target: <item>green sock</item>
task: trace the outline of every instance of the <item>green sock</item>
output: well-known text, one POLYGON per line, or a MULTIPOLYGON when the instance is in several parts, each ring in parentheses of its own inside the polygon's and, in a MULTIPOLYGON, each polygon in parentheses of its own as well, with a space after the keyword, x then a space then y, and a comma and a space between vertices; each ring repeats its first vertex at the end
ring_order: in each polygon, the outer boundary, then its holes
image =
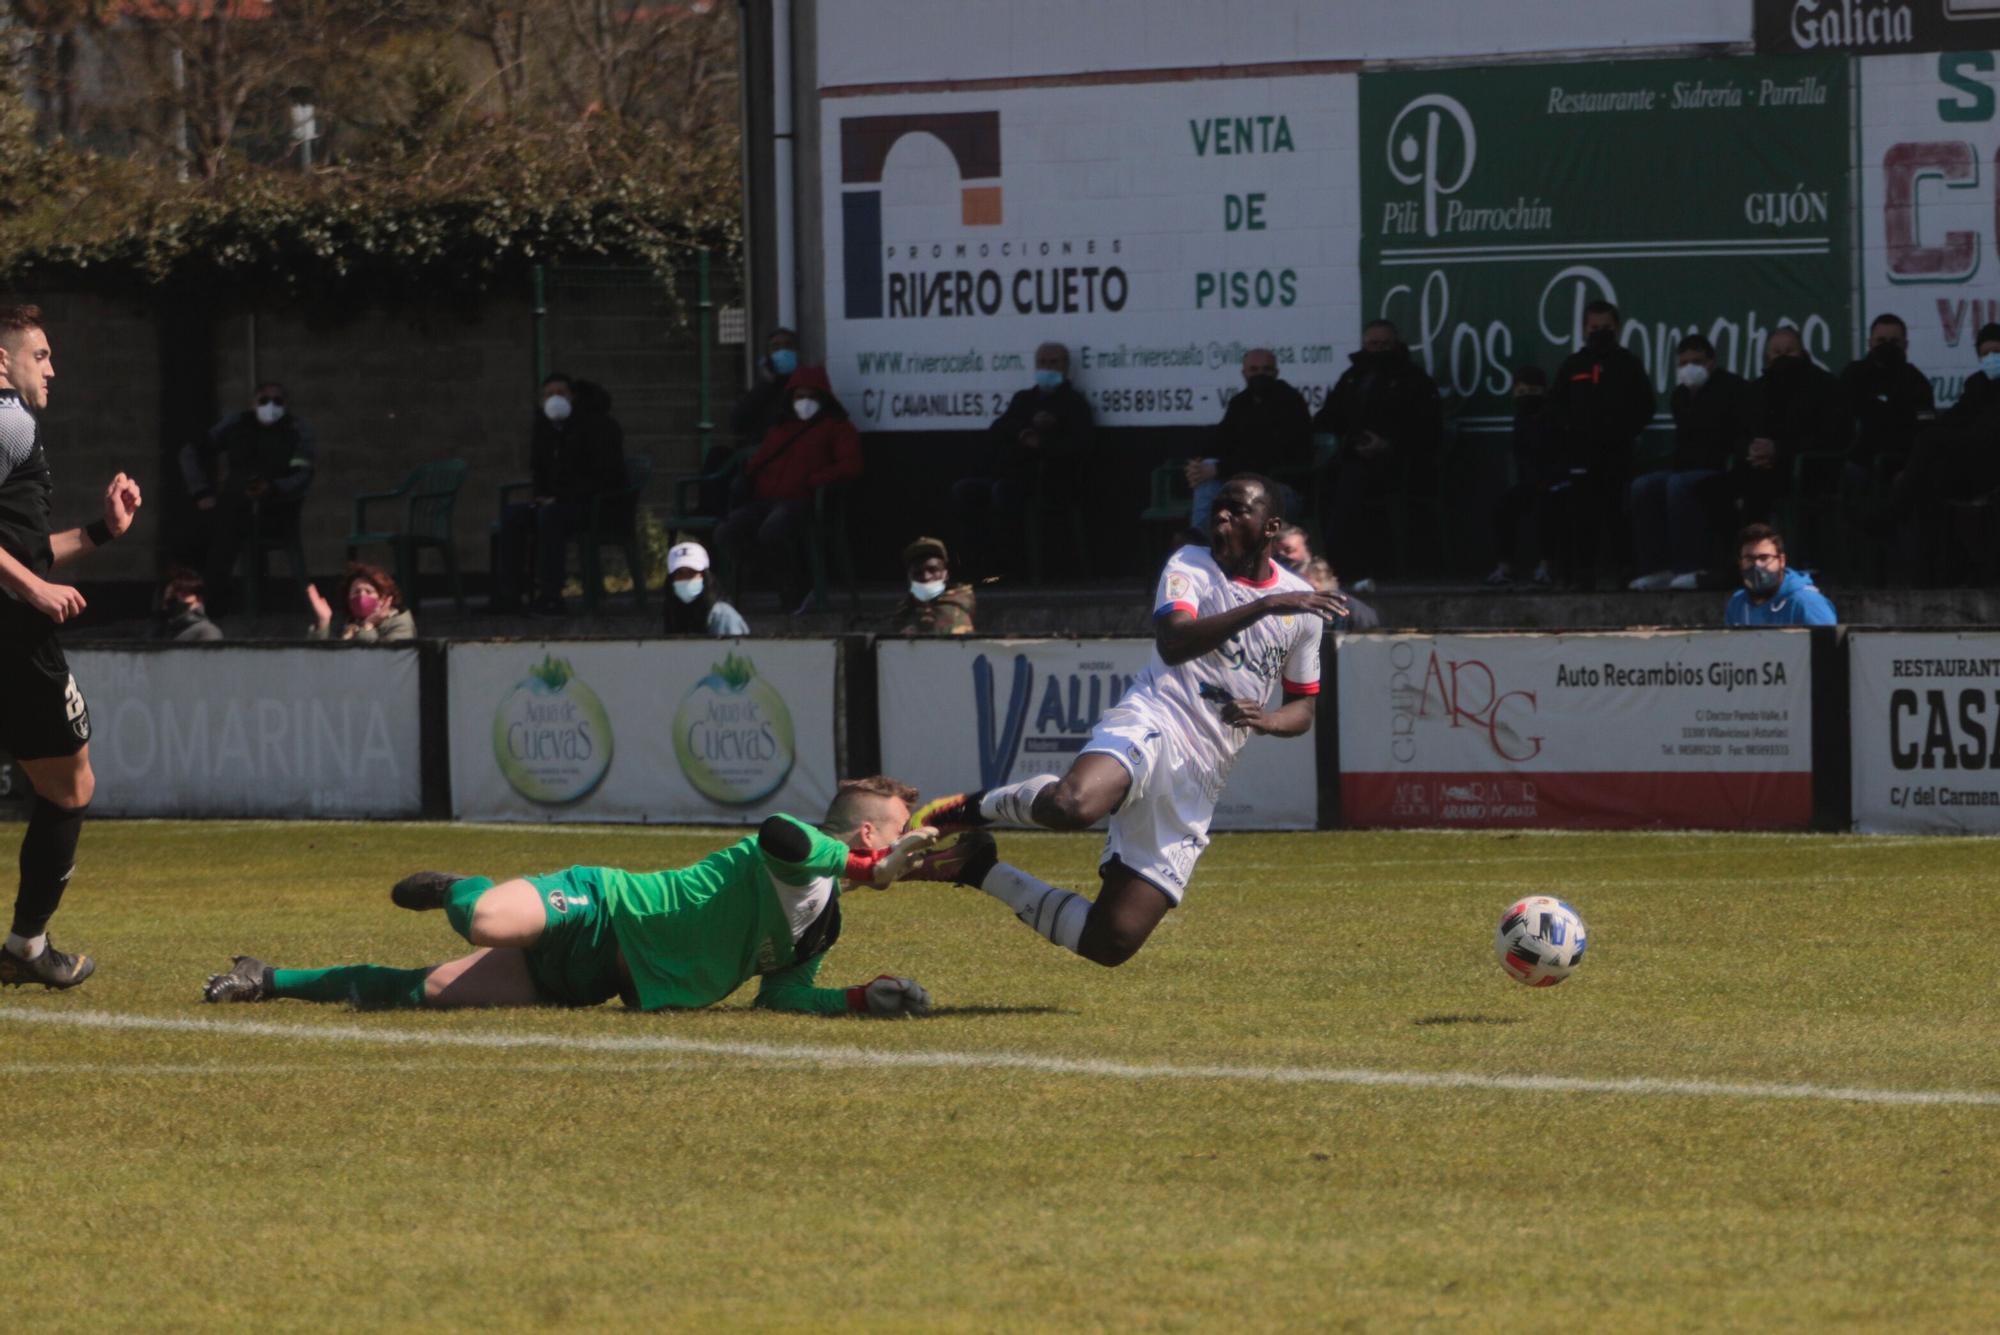
POLYGON ((272 984, 274 995, 318 1002, 349 1002, 359 1009, 421 1008, 426 1004, 424 984, 430 968, 404 970, 375 965, 360 964, 318 969, 272 969, 272 984))
POLYGON ((455 882, 449 891, 445 909, 450 924, 456 932, 470 942, 470 931, 474 910, 478 899, 496 883, 489 877, 468 877, 455 882))

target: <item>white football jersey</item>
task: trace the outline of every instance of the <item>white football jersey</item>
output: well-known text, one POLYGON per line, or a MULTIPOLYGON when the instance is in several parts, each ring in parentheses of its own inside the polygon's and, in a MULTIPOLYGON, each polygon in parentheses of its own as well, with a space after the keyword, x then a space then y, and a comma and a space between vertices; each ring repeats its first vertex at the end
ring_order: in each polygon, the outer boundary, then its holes
MULTIPOLYGON (((1285 695, 1316 695, 1320 688, 1320 650, 1324 621, 1308 613, 1264 616, 1213 651, 1176 666, 1166 665, 1155 646, 1148 668, 1134 682, 1124 701, 1147 709, 1179 740, 1185 753, 1212 775, 1216 792, 1251 733, 1221 722, 1221 707, 1236 698, 1270 702, 1273 686, 1281 683, 1285 695)), ((1275 592, 1312 591, 1311 585, 1273 561, 1270 576, 1261 584, 1229 577, 1219 568, 1206 547, 1185 546, 1170 556, 1162 571, 1154 602, 1155 618, 1179 609, 1199 618, 1223 612, 1275 592)))

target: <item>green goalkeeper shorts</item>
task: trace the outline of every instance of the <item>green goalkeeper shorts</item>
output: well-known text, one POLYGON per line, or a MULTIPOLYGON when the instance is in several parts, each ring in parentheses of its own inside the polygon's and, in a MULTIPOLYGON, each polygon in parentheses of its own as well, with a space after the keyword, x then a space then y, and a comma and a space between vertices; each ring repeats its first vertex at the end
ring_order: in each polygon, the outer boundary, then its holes
POLYGON ((565 871, 527 878, 543 899, 547 923, 540 939, 525 952, 530 975, 539 993, 548 1004, 567 1006, 596 1006, 620 993, 617 939, 591 868, 576 867, 565 871))

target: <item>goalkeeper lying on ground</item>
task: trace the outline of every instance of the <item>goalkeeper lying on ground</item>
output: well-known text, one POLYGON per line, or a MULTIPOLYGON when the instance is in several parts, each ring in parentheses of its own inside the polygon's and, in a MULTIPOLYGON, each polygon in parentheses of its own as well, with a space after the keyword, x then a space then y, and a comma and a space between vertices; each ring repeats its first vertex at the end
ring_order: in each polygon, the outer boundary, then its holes
POLYGON ((395 885, 391 899, 406 910, 444 909, 453 928, 478 949, 450 962, 412 970, 365 964, 319 969, 277 969, 238 955, 229 972, 209 977, 203 995, 207 1002, 258 1001, 286 997, 367 1007, 597 1006, 615 995, 639 1010, 700 1007, 721 1001, 753 976, 761 979, 754 1005, 785 1011, 890 1016, 926 1013, 931 1000, 911 979, 886 976, 852 988, 814 987, 821 960, 839 937, 841 878, 885 888, 910 871, 937 836, 929 829, 902 836, 917 790, 882 776, 842 782, 819 830, 780 814, 766 819, 757 833, 684 869, 647 874, 592 866, 504 882, 419 871, 395 885))

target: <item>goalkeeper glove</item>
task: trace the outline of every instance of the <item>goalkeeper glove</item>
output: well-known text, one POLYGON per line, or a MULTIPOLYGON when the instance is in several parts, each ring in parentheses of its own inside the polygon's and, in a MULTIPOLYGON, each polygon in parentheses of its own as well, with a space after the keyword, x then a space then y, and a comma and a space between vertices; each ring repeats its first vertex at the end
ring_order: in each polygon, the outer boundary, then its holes
POLYGON ((912 979, 881 974, 872 982, 847 989, 847 1005, 850 1012, 878 1017, 891 1018, 927 1014, 931 1008, 931 998, 925 989, 912 979))
POLYGON ((886 889, 909 872, 922 854, 935 844, 939 836, 935 828, 923 827, 905 834, 889 849, 850 853, 845 874, 852 880, 865 883, 877 889, 886 889))

